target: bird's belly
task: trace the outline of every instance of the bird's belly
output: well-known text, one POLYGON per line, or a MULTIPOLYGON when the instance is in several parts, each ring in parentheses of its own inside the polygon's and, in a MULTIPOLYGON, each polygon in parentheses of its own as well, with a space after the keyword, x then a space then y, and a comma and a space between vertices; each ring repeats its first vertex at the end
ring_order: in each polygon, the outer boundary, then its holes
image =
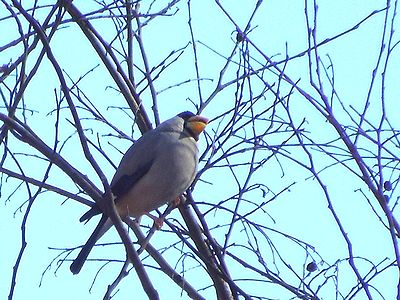
POLYGON ((176 152, 167 159, 161 158, 160 162, 154 162, 153 166, 157 166, 157 169, 152 167, 147 174, 124 195, 117 201, 117 208, 121 216, 128 216, 138 217, 155 209, 175 199, 183 193, 192 182, 196 172, 197 160, 197 154, 192 151, 182 151, 178 156, 176 152))

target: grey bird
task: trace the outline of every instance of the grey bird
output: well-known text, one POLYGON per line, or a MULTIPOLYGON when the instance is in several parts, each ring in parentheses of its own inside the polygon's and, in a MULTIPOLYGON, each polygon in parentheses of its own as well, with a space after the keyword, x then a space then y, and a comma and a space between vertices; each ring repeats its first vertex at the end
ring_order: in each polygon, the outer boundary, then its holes
MULTIPOLYGON (((189 187, 193 180, 197 171, 198 159, 198 151, 197 142, 201 133, 208 123, 208 119, 199 115, 186 111, 162 123, 154 129, 147 132, 131 146, 123 157, 110 184, 111 189, 117 210, 122 219, 128 216, 138 218, 145 214, 175 200, 189 187)), ((111 220, 103 214, 97 226, 70 267, 71 272, 75 274, 79 273, 91 250, 97 241, 112 225, 111 220)), ((80 218, 81 222, 86 221, 103 211, 96 204, 80 218)))

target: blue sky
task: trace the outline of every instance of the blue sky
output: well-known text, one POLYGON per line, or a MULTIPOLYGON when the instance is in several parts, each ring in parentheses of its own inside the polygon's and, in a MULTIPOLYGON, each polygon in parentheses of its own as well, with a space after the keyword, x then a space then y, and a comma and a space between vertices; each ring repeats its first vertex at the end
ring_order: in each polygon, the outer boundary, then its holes
MULTIPOLYGON (((104 267, 95 278, 103 262, 87 262, 80 275, 74 276, 69 272, 69 261, 59 267, 57 259, 44 274, 40 288, 42 273, 62 249, 75 247, 84 243, 96 224, 94 220, 84 226, 77 221, 86 209, 83 205, 47 191, 36 199, 28 219, 26 248, 18 275, 14 299, 47 298, 69 299, 78 295, 85 299, 100 299, 120 269, 120 264, 115 262, 104 267), (94 286, 88 291, 94 278, 94 286)), ((256 215, 254 220, 270 228, 268 238, 279 247, 277 251, 299 275, 311 258, 305 256, 304 248, 275 232, 283 232, 315 247, 316 252, 309 248, 309 252, 321 270, 348 256, 346 245, 329 210, 321 188, 308 172, 288 159, 269 160, 252 179, 252 183, 260 182, 271 188, 264 199, 259 189, 245 195, 259 204, 295 182, 293 186, 266 206, 266 213, 256 215)), ((332 202, 352 243, 358 268, 364 275, 371 267, 371 263, 361 257, 367 258, 376 265, 381 261, 387 263, 394 259, 393 246, 389 236, 360 191, 371 197, 362 181, 337 164, 320 173, 332 197, 332 202)), ((351 106, 362 112, 379 53, 385 11, 370 18, 357 29, 319 48, 319 54, 324 64, 329 65, 328 54, 332 62, 335 74, 335 89, 347 109, 351 106)), ((101 62, 76 26, 68 25, 58 31, 51 43, 52 49, 66 74, 77 81, 81 75, 97 67, 78 83, 82 91, 109 120, 125 133, 137 139, 139 132, 128 115, 116 106, 127 106, 103 66, 95 67, 101 62)), ((286 44, 289 57, 307 49, 307 32, 304 13, 304 1, 264 1, 251 24, 253 29, 248 38, 276 62, 284 59, 286 44)), ((191 1, 192 20, 197 48, 203 100, 207 99, 214 89, 221 69, 234 46, 235 28, 213 1, 191 1)), ((179 2, 176 14, 170 17, 159 17, 143 29, 143 39, 151 66, 156 65, 173 50, 186 46, 182 55, 154 83, 158 91, 187 80, 196 78, 190 41, 187 2, 179 2)), ((1 256, 0 299, 8 295, 12 269, 21 245, 20 226, 24 214, 17 208, 28 198, 22 187, 12 194, 19 180, 3 178, 0 217, 0 228, 7 255, 1 256)), ((55 141, 54 115, 55 94, 59 95, 59 83, 51 66, 45 58, 37 74, 24 95, 25 104, 33 113, 27 116, 27 123, 43 139, 51 144, 55 141)), ((322 41, 349 29, 375 10, 385 8, 386 1, 339 1, 318 4, 318 40, 322 41)), ((237 183, 227 168, 216 168, 206 172, 193 193, 203 213, 212 205, 237 194, 237 183)), ((184 110, 194 110, 191 101, 199 103, 199 96, 195 80, 160 92, 157 97, 161 120, 166 119, 184 110)), ((311 135, 315 141, 323 143, 337 136, 332 128, 303 97, 295 93, 290 100, 293 118, 299 124, 304 117, 311 135)), ((73 127, 65 120, 71 116, 66 108, 61 113, 60 141, 67 140, 61 154, 100 187, 100 182, 84 158, 73 127)), ((89 138, 95 141, 99 132, 103 148, 116 165, 124 151, 131 142, 106 135, 112 133, 110 129, 92 120, 84 120, 87 115, 81 110, 83 121, 89 138)), ((385 86, 387 116, 394 128, 399 128, 396 105, 400 92, 396 81, 399 75, 400 55, 391 55, 385 86)), ((233 105, 236 88, 233 84, 215 97, 202 113, 212 120, 233 105)), ((315 96, 309 82, 307 56, 289 61, 285 72, 305 90, 315 96)), ((168 299, 186 298, 180 289, 171 289, 171 280, 154 268, 146 268, 163 300, 168 289, 168 299)), ((244 27, 254 7, 254 2, 220 1, 238 25, 244 27)), ((222 244, 226 233, 226 223, 232 215, 221 209, 205 215, 216 239, 222 244)), ((373 283, 386 299, 394 299, 398 270, 390 269, 376 278, 373 283)), ((116 299, 124 299, 136 294, 139 300, 146 297, 133 270, 119 287, 116 299)), ((210 284, 194 261, 188 257, 184 260, 187 279, 200 290, 210 284)), ((381 62, 376 83, 371 94, 371 105, 366 116, 377 125, 380 117, 380 75, 383 67, 381 62)), ((354 282, 354 276, 347 262, 342 262, 336 270, 340 289, 346 295, 354 282)), ((102 259, 109 257, 122 262, 125 258, 122 245, 96 247, 91 257, 102 259)), ((30 175, 40 179, 46 166, 39 158, 18 156, 30 175)), ((76 193, 76 187, 55 166, 48 181, 76 193)), ((1 27, 8 28, 0 38, 0 47, 18 36, 15 23, 1 19, 1 27)), ((92 20, 94 25, 107 39, 113 36, 115 28, 107 19, 92 20)), ((178 246, 163 253, 165 257, 178 271, 183 267, 178 246)), ((151 242, 161 250, 175 238, 166 232, 157 232, 151 242)), ((14 61, 21 51, 21 46, 0 52, 0 65, 14 61)), ((217 135, 227 120, 212 121, 207 128, 207 142, 217 135)), ((253 274, 229 260, 232 274, 237 279, 250 278, 253 274)), ((234 227, 232 242, 248 245, 243 225, 234 227)), ((287 300, 292 295, 272 286, 268 291, 268 297, 287 300)), ((337 100, 335 106, 336 117, 346 125, 353 125, 337 100)), ((318 171, 333 161, 320 153, 313 152, 318 171)), ((96 153, 105 175, 111 180, 114 168, 96 153)), ((252 65, 259 67, 266 62, 261 54, 251 48, 252 65)), ((319 295, 332 300, 336 290, 332 280, 319 295)), ((257 265, 257 259, 238 247, 231 251, 244 258, 257 265)), ((32 151, 11 137, 10 144, 15 152, 32 151)), ((271 259, 273 252, 268 241, 259 239, 266 258, 271 259)), ((258 292, 266 286, 237 281, 245 289, 258 292)), ((101 239, 101 243, 120 241, 114 229, 101 239)), ((236 79, 236 67, 234 63, 226 72, 224 82, 236 79)), ((146 90, 141 97, 151 117, 151 96, 146 90)), ((265 87, 256 77, 252 82, 255 95, 265 87)), ((279 145, 284 137, 275 134, 267 141, 271 145, 279 145)), ((294 147, 289 156, 306 161, 304 154, 294 147)), ((88 1, 77 1, 73 3, 83 11, 89 11, 88 1)), ((271 84, 276 82, 276 77, 269 68, 265 76, 271 84)), ((246 168, 236 168, 239 180, 243 184, 246 168)), ((278 262, 276 266, 284 269, 282 276, 292 280, 293 275, 278 262)), ((40 47, 28 59, 28 68, 32 68, 40 47)), ((211 288, 201 292, 208 299, 215 297, 211 288)), ((233 161, 247 161, 249 153, 234 157, 233 161)), ((366 140, 359 143, 374 152, 374 145, 366 140)), ((398 174, 387 172, 386 176, 396 183, 398 174)), ((252 205, 244 203, 241 207, 243 213, 252 209, 252 205)), ((200 149, 205 150, 206 140, 204 135, 200 140, 200 149)), ((282 94, 288 93, 291 87, 282 83, 282 94)), ((268 122, 259 122, 256 130, 263 130, 268 122)), ((175 210, 169 217, 180 220, 179 213, 175 210)), ((152 260, 143 255, 145 264, 154 264, 152 260)), ((226 208, 234 207, 234 200, 226 203, 226 208)), ((15 165, 8 159, 7 167, 15 169, 15 165)), ((140 9, 144 12, 148 4, 145 0, 140 9)), ((265 101, 272 101, 271 94, 266 93, 265 101)), ((316 284, 322 284, 322 276, 315 279, 316 284)), ((399 193, 394 191, 391 198, 395 200, 399 193)), ((363 299, 364 293, 360 292, 357 299, 363 299)), ((239 51, 233 59, 239 61, 239 51)), ((76 250, 68 258, 76 257, 76 250)), ((2 8, 0 17, 7 13, 2 8)), ((7 79, 10 85, 13 77, 7 79)))

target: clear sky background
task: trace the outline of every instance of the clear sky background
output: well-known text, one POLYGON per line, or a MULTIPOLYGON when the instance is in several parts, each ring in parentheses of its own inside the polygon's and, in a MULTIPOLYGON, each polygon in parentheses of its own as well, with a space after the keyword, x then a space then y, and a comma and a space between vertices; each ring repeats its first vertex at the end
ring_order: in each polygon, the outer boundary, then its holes
MULTIPOLYGON (((103 262, 87 262, 79 275, 75 276, 69 272, 69 262, 59 263, 65 256, 62 251, 83 244, 96 225, 96 220, 84 225, 77 220, 86 210, 86 206, 46 191, 36 200, 28 219, 26 235, 27 245, 18 274, 14 299, 100 299, 118 272, 121 264, 109 264, 97 274, 103 262)), ((261 203, 293 183, 290 189, 265 206, 266 214, 258 216, 257 221, 272 229, 292 236, 314 247, 315 253, 309 248, 311 256, 305 256, 303 247, 270 231, 270 239, 279 245, 278 251, 299 274, 308 262, 315 260, 321 270, 348 256, 347 247, 328 208, 321 188, 306 170, 283 157, 279 161, 272 159, 251 179, 270 188, 264 199, 260 189, 245 196, 261 203)), ((391 238, 360 191, 371 197, 362 181, 337 164, 320 173, 327 184, 334 206, 351 241, 359 270, 363 274, 382 261, 385 266, 395 259, 391 238)), ((319 48, 319 54, 325 65, 333 64, 336 94, 348 110, 352 107, 362 112, 380 51, 385 15, 385 11, 374 15, 355 30, 319 48)), ((55 35, 51 43, 52 50, 66 74, 75 81, 94 68, 80 83, 81 92, 91 100, 96 99, 95 106, 122 131, 137 138, 140 130, 132 127, 131 115, 115 107, 127 105, 102 65, 98 67, 99 59, 76 25, 66 23, 55 35)), ((251 25, 253 29, 249 37, 266 54, 275 61, 284 60, 286 54, 291 57, 306 50, 308 46, 304 9, 305 1, 263 1, 251 25)), ((214 89, 221 69, 235 42, 235 28, 214 1, 191 0, 192 23, 197 43, 202 95, 206 100, 214 89)), ((0 202, 0 231, 3 248, 0 258, 0 299, 5 299, 9 292, 12 271, 21 245, 21 224, 26 206, 19 207, 28 199, 23 186, 14 191, 20 181, 3 177, 0 202)), ((160 117, 164 120, 184 110, 194 110, 191 100, 198 104, 199 94, 194 81, 171 88, 166 88, 196 77, 192 47, 188 45, 177 61, 169 67, 155 83, 160 117)), ((53 69, 45 58, 24 96, 25 105, 31 112, 25 116, 30 127, 51 146, 54 142, 55 94, 59 95, 59 84, 53 69)), ((143 38, 150 65, 155 66, 172 51, 186 46, 191 39, 188 24, 188 1, 180 1, 174 16, 159 18, 143 29, 143 38)), ((351 28, 375 10, 384 9, 387 1, 338 0, 334 1, 318 1, 318 40, 323 41, 351 28)), ((206 172, 194 190, 194 197, 204 214, 210 207, 207 203, 217 203, 236 194, 235 180, 226 168, 217 168, 206 172)), ((335 138, 336 132, 304 98, 294 94, 291 109, 298 125, 305 117, 309 131, 315 142, 323 143, 335 138)), ((67 140, 61 153, 72 164, 101 187, 90 166, 84 159, 74 128, 64 120, 70 117, 67 108, 61 111, 62 126, 59 141, 67 140)), ((400 128, 398 113, 400 56, 397 47, 389 60, 384 90, 388 118, 394 128, 400 128)), ((395 299, 398 269, 392 267, 371 281, 381 294, 371 291, 376 299, 395 299)), ((285 70, 288 75, 310 94, 317 96, 309 84, 307 55, 289 61, 285 70)), ((212 120, 234 104, 234 85, 220 93, 201 113, 212 120)), ((220 1, 243 30, 255 6, 255 1, 220 1)), ((115 299, 146 298, 136 274, 133 270, 120 285, 115 299)), ((147 268, 159 292, 169 291, 167 296, 161 293, 161 299, 187 298, 161 272, 147 268)), ((4 18, 8 13, 1 3, 0 14, 0 47, 19 37, 15 22, 4 18)), ((118 164, 122 154, 130 145, 129 141, 111 137, 101 145, 114 164, 118 164)), ((377 125, 381 114, 380 105, 382 64, 377 73, 379 79, 371 93, 371 105, 367 117, 377 125)), ((354 275, 346 261, 326 273, 338 274, 340 290, 346 293, 354 284, 354 275)), ((123 262, 125 258, 123 245, 96 247, 91 258, 112 258, 123 262)), ((46 166, 38 157, 18 156, 31 177, 41 179, 46 166)), ((48 182, 65 188, 72 192, 78 191, 68 178, 55 169, 51 171, 48 182)), ((84 120, 88 136, 95 142, 98 134, 105 135, 111 133, 109 129, 92 120, 84 120)), ((107 41, 113 36, 115 29, 107 17, 91 21, 107 41)), ((211 283, 200 277, 196 279, 196 265, 188 259, 186 268, 191 269, 187 277, 199 290, 211 283)), ((0 52, 0 65, 15 61, 22 50, 20 45, 0 52)), ((230 215, 222 210, 206 215, 211 228, 226 223, 230 215)), ((227 120, 214 120, 206 129, 209 142, 219 132, 227 120)), ((157 232, 152 243, 160 249, 170 241, 173 233, 157 232)), ((272 286, 264 295, 277 299, 290 299, 290 294, 272 286)), ((84 12, 100 7, 93 1, 75 0, 74 4, 84 12)), ((168 251, 164 256, 179 270, 183 262, 177 259, 178 251, 168 251)), ((345 125, 353 124, 337 100, 337 118, 345 125)), ((104 172, 111 181, 115 169, 101 157, 97 156, 104 172)), ((319 296, 325 299, 334 299, 336 290, 332 281, 319 296)), ((334 162, 316 152, 317 171, 334 162)), ((100 242, 119 242, 119 236, 112 229, 100 242)), ((236 278, 247 278, 248 274, 232 263, 232 275, 236 278)), ((260 67, 266 62, 260 54, 252 50, 253 65, 260 67)), ((37 153, 12 138, 9 142, 22 152, 37 153)), ((141 96, 151 117, 151 95, 146 91, 141 96)), ((265 285, 240 283, 243 289, 256 290, 265 289, 265 285)), ((222 242, 226 232, 223 227, 212 231, 216 239, 222 242)), ((247 237, 237 228, 231 242, 242 241, 247 237)), ((32 53, 27 62, 28 68, 32 67, 41 47, 32 53)), ((399 172, 386 173, 389 180, 397 186, 399 172)), ((279 145, 284 138, 272 134, 269 145, 279 145)), ((238 249, 235 253, 251 263, 257 263, 255 257, 248 257, 238 249)), ((227 70, 226 81, 234 79, 237 71, 232 67, 227 70)), ((212 288, 201 292, 208 299, 215 298, 212 288)), ((35 16, 41 23, 48 9, 44 8, 35 16)), ((291 156, 301 159, 304 154, 294 147, 291 156)), ((254 79, 254 93, 261 91, 264 86, 254 79)), ((168 1, 157 2, 150 11, 155 12, 168 1)), ((366 150, 375 151, 373 143, 363 141, 366 150)), ((200 149, 205 150, 206 136, 200 138, 200 149)), ((146 11, 150 1, 142 1, 141 10, 146 11)), ((395 189, 390 195, 392 201, 396 201, 398 193, 395 189)), ((266 254, 271 250, 264 241, 261 245, 266 254)), ((289 92, 289 85, 282 85, 282 95, 289 92)), ((169 217, 179 219, 179 213, 175 210, 169 217)), ((8 159, 7 166, 15 170, 15 165, 8 159)), ((238 176, 242 180, 241 173, 246 171, 237 168, 238 176)), ((322 284, 322 278, 316 278, 315 285, 322 284)), ((365 299, 361 291, 355 299, 365 299)), ((77 250, 67 258, 76 258, 77 250)), ((7 95, 5 87, 1 85, 0 90, 7 95)), ((391 145, 397 153, 400 146, 391 145)), ((395 2, 390 2, 393 15, 395 2)), ((393 43, 400 39, 396 32, 393 43)), ((271 84, 277 79, 271 74, 271 84)), ((243 212, 252 207, 244 205, 243 212)), ((294 274, 284 273, 289 279, 294 274)), ((400 27, 396 18, 395 29, 400 27)), ((246 160, 245 154, 237 159, 246 160)), ((239 61, 239 53, 233 59, 239 61)), ((10 75, 8 81, 16 80, 10 75)))

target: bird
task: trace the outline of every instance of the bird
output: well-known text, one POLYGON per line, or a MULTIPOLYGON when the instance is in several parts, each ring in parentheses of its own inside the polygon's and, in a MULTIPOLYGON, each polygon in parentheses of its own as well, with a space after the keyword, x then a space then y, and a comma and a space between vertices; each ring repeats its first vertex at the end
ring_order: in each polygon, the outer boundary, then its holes
MULTIPOLYGON (((110 185, 116 208, 121 218, 129 217, 138 218, 160 207, 177 199, 190 185, 193 181, 197 171, 198 161, 198 151, 197 141, 208 123, 208 119, 200 115, 196 115, 189 111, 185 111, 165 121, 155 128, 142 135, 127 151, 122 158, 110 185)), ((106 231, 112 227, 112 222, 107 216, 103 214, 97 226, 69 268, 73 274, 79 274, 91 250, 97 241, 106 231)), ((87 221, 103 211, 95 204, 80 218, 81 222, 87 221)))

